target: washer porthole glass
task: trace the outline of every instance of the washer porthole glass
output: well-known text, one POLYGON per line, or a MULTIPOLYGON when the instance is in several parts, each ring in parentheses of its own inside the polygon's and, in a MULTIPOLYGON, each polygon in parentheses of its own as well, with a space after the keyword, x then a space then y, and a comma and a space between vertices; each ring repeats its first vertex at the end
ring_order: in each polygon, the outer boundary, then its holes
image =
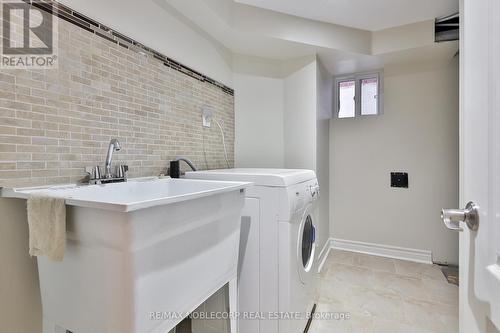
POLYGON ((311 258, 313 250, 314 242, 314 228, 311 216, 307 215, 304 225, 303 229, 302 238, 302 263, 304 268, 307 269, 312 258, 311 258))

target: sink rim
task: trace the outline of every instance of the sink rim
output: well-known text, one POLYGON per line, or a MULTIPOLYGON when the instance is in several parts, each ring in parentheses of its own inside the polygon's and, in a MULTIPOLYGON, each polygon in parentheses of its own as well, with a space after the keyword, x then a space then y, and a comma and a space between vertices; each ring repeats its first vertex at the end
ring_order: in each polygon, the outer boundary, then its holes
POLYGON ((101 200, 81 199, 77 199, 67 196, 64 197, 66 205, 71 206, 100 209, 125 213, 153 207, 181 202, 233 191, 244 190, 254 184, 250 182, 224 181, 202 180, 179 178, 174 179, 169 177, 160 178, 158 177, 142 177, 129 179, 128 182, 96 185, 76 184, 64 184, 29 187, 0 188, 0 197, 9 198, 28 199, 32 193, 42 193, 47 194, 46 191, 85 188, 91 188, 95 187, 97 191, 100 187, 112 187, 125 186, 130 183, 153 182, 169 182, 174 181, 178 182, 201 183, 208 183, 220 185, 220 187, 198 191, 190 192, 185 194, 173 195, 145 200, 137 201, 133 201, 126 203, 106 202, 101 200))

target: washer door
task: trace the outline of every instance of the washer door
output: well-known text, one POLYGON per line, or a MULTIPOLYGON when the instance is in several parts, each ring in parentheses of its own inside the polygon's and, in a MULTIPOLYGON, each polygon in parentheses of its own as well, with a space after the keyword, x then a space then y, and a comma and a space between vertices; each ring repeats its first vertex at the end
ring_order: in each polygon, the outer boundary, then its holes
POLYGON ((315 257, 316 241, 316 230, 313 217, 312 210, 312 206, 309 206, 305 211, 301 220, 298 232, 298 250, 297 248, 298 261, 297 259, 299 275, 303 283, 306 283, 308 278, 307 277, 313 269, 315 257))

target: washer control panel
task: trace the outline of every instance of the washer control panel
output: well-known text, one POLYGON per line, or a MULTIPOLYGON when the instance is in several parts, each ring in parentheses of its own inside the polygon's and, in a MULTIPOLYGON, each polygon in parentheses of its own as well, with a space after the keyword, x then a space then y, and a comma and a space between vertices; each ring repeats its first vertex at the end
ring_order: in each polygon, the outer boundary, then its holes
POLYGON ((316 179, 309 181, 297 185, 296 190, 296 209, 298 210, 302 208, 308 204, 318 199, 319 195, 319 186, 318 182, 316 179))
POLYGON ((313 199, 317 199, 319 196, 320 191, 319 184, 315 183, 317 184, 311 185, 309 187, 309 193, 313 199))
POLYGON ((319 189, 319 185, 317 179, 311 179, 311 180, 300 183, 289 187, 283 190, 287 192, 287 196, 280 196, 280 198, 287 198, 287 202, 283 202, 279 205, 280 207, 279 220, 285 221, 290 219, 292 215, 299 212, 311 203, 316 202, 320 194, 319 189))

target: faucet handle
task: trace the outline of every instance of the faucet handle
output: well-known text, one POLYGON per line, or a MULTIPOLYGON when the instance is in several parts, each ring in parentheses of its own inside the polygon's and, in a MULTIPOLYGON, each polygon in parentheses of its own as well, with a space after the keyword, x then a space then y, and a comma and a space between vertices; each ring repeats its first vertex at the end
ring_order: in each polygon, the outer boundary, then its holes
POLYGON ((116 177, 119 178, 126 178, 126 173, 127 173, 129 169, 128 165, 118 165, 116 168, 116 177))
POLYGON ((86 167, 85 168, 85 172, 89 175, 91 179, 100 179, 101 177, 100 167, 98 166, 94 166, 92 167, 88 166, 86 167))
POLYGON ((93 169, 94 168, 90 166, 86 166, 84 169, 85 173, 86 173, 92 177, 93 169))

